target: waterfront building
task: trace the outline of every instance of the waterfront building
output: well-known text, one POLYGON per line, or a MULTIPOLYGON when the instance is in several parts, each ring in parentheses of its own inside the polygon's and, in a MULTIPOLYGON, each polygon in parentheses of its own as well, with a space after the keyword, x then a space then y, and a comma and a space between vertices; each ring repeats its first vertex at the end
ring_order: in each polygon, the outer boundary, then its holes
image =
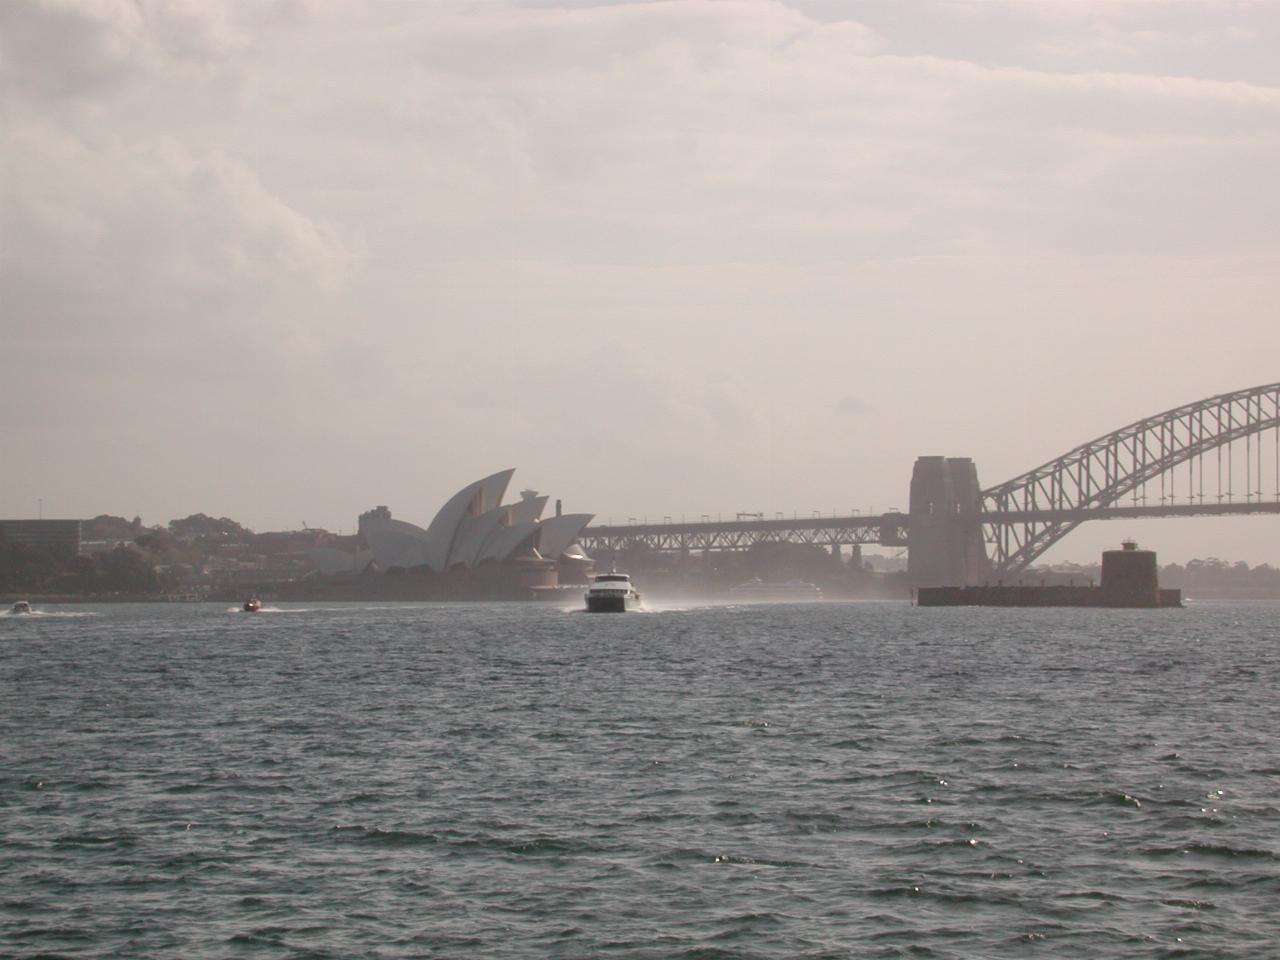
POLYGON ((77 556, 81 550, 82 520, 32 519, 13 520, 0 520, 0 540, 15 544, 19 544, 46 551, 52 555, 65 559, 77 556))
MULTIPOLYGON (((516 502, 502 503, 515 470, 510 468, 469 483, 448 499, 425 528, 393 517, 387 506, 379 506, 359 516, 359 533, 374 567, 383 572, 397 570, 436 575, 447 582, 449 595, 523 595, 533 588, 584 582, 592 564, 576 540, 593 518, 592 514, 563 514, 557 500, 555 516, 543 518, 549 498, 527 488, 516 502)), ((325 557, 331 566, 338 558, 325 557)), ((347 569, 351 569, 352 558, 346 558, 347 569)))

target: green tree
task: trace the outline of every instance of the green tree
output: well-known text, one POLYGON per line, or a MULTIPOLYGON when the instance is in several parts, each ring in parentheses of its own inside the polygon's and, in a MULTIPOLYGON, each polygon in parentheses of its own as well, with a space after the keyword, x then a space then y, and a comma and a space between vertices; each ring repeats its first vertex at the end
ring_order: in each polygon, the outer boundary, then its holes
POLYGON ((232 543, 250 542, 254 536, 253 532, 228 518, 212 518, 201 512, 184 518, 172 520, 169 524, 169 530, 176 537, 183 539, 198 539, 232 543))
POLYGON ((46 590, 63 568, 58 559, 46 551, 28 545, 0 540, 0 589, 9 592, 37 592, 46 590))
POLYGON ((113 550, 100 554, 96 559, 98 585, 101 592, 135 595, 147 595, 159 592, 162 588, 162 583, 154 567, 142 553, 129 547, 118 547, 113 550))

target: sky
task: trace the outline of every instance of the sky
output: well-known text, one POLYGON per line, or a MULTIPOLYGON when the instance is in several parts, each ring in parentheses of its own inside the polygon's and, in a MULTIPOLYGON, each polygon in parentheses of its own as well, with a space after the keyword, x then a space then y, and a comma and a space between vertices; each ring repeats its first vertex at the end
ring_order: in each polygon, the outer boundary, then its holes
MULTIPOLYGON (((259 529, 345 528, 375 503, 423 526, 455 489, 498 469, 602 521, 648 517, 902 509, 917 455, 972 456, 983 484, 995 484, 1136 419, 1213 394, 1280 380, 1280 3, 1071 0, 662 0, 658 2, 5 0, 0 6, 0 338, 7 360, 0 384, 0 516, 84 517, 110 512, 158 524, 199 511, 259 529)), ((1280 517, 1086 524, 1047 557, 1085 562, 1129 535, 1173 561, 1207 556, 1280 564, 1280 517)))

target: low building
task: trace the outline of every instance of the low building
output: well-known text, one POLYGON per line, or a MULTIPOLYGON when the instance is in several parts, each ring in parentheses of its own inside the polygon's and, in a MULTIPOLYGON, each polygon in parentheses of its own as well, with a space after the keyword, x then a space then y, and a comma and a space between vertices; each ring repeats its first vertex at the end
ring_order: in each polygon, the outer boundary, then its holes
POLYGON ((23 519, 19 520, 0 520, 0 541, 27 546, 44 551, 63 559, 69 559, 80 554, 82 534, 82 520, 23 519))
POLYGON ((1131 608, 1182 607, 1181 589, 1160 589, 1158 582, 1158 568, 1155 552, 1139 549, 1134 541, 1124 541, 1120 550, 1104 551, 1102 559, 1101 585, 1097 587, 1041 583, 1036 586, 1002 584, 956 587, 920 587, 916 592, 916 602, 921 606, 977 606, 1046 607, 1053 606, 1131 608))

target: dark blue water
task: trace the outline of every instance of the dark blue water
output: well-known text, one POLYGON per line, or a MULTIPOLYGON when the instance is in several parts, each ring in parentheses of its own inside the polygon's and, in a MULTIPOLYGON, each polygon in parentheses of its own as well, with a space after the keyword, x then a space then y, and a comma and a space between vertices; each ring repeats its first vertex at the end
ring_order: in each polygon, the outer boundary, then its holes
POLYGON ((45 616, 0 617, 0 955, 12 957, 1256 957, 1274 955, 1280 940, 1280 605, 1201 605, 1174 611, 920 609, 891 604, 687 608, 630 615, 584 615, 539 604, 334 606, 243 615, 215 606, 49 607, 45 616))

